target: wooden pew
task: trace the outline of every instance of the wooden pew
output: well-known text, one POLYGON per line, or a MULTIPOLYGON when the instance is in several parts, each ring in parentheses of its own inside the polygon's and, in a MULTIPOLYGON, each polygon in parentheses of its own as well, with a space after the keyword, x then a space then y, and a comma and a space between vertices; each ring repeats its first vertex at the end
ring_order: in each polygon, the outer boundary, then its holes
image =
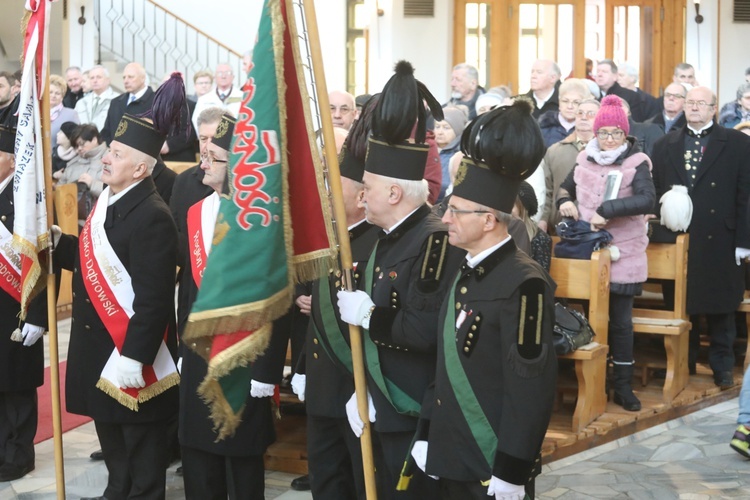
MULTIPOLYGON (((746 323, 747 328, 749 333, 750 332, 750 291, 746 290, 744 294, 743 300, 740 304, 737 311, 740 312, 745 313, 746 323)), ((746 343, 746 351, 744 363, 744 370, 747 370, 750 363, 750 334, 749 334, 746 343)))
MULTIPOLYGON (((664 335, 664 344, 666 352, 666 376, 663 392, 663 401, 669 404, 688 384, 688 347, 691 324, 685 310, 686 304, 687 265, 689 241, 688 235, 682 234, 677 237, 676 243, 650 243, 647 248, 648 264, 648 279, 675 281, 674 306, 670 309, 658 309, 645 306, 634 308, 633 313, 634 332, 660 335, 664 335)), ((645 382, 648 369, 655 366, 647 363, 643 366, 645 382)), ((640 364, 638 361, 636 352, 636 364, 640 364)))
POLYGON ((178 174, 197 164, 197 162, 188 162, 168 161, 164 161, 165 165, 170 169, 174 171, 178 174))
POLYGON ((558 358, 574 360, 578 386, 577 399, 572 421, 573 432, 579 432, 594 420, 603 414, 606 406, 606 390, 605 392, 607 343, 609 315, 609 294, 610 256, 608 250, 593 252, 591 260, 564 259, 553 257, 551 261, 550 274, 557 284, 555 296, 561 298, 588 300, 589 304, 587 317, 596 335, 595 340, 599 345, 589 350, 579 350, 558 358))

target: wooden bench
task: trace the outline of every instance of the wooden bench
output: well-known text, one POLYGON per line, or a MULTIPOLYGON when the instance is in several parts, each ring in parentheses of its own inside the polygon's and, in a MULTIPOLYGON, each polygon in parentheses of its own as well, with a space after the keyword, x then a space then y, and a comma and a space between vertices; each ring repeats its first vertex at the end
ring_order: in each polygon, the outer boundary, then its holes
MULTIPOLYGON (((667 280, 674 281, 674 304, 672 308, 637 307, 633 309, 633 318, 634 332, 664 336, 664 345, 666 352, 666 376, 663 391, 663 401, 668 404, 686 387, 689 375, 687 366, 688 358, 689 333, 691 324, 685 310, 686 298, 688 243, 688 235, 682 234, 677 237, 676 243, 650 243, 647 248, 648 266, 648 278, 654 280, 667 280)), ((648 369, 660 367, 653 363, 639 363, 636 355, 636 364, 642 366, 644 386, 648 379, 648 369)))
POLYGON ((198 162, 190 162, 168 161, 164 161, 165 165, 171 170, 179 174, 191 167, 195 166, 198 162))
POLYGON ((572 421, 572 431, 578 432, 604 413, 606 402, 605 382, 606 378, 606 357, 608 350, 607 342, 609 315, 609 293, 610 259, 608 250, 593 252, 591 260, 564 259, 555 257, 551 259, 550 274, 557 285, 555 296, 561 298, 588 300, 589 304, 587 317, 596 335, 595 340, 599 345, 587 350, 580 349, 568 355, 558 356, 559 359, 574 360, 578 387, 576 404, 572 421))
MULTIPOLYGON (((745 313, 746 323, 747 327, 747 331, 750 332, 750 295, 750 291, 746 290, 744 294, 743 300, 740 304, 737 310, 739 312, 745 313)), ((745 358, 744 363, 744 370, 747 370, 750 363, 750 333, 748 335, 745 358)))

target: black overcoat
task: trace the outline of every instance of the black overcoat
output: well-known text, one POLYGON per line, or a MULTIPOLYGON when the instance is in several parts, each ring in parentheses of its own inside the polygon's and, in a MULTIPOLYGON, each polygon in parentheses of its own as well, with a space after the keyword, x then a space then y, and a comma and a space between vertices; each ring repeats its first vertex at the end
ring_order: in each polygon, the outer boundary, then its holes
MULTIPOLYGON (((750 232, 747 209, 750 192, 750 138, 740 132, 714 125, 712 130, 690 194, 693 205, 692 221, 689 228, 690 238, 688 257, 687 290, 687 313, 692 314, 722 314, 735 311, 743 297, 744 283, 742 268, 735 264, 735 247, 750 248, 750 232)), ((657 200, 674 185, 688 185, 687 172, 684 159, 686 126, 666 135, 656 142, 653 153, 653 175, 657 200)))
MULTIPOLYGON (((158 194, 151 177, 147 177, 108 208, 104 227, 112 247, 130 275, 135 295, 133 305, 134 315, 130 320, 121 354, 146 364, 152 364, 166 331, 166 343, 176 360, 176 335, 174 305, 174 292, 177 245, 177 231, 168 207, 158 194)), ((95 386, 102 371, 114 348, 114 343, 94 308, 85 289, 81 270, 77 237, 63 234, 55 251, 56 261, 61 267, 73 271, 73 308, 66 383, 66 404, 68 412, 90 416, 97 421, 113 423, 141 423, 168 419, 177 411, 178 388, 174 387, 139 405, 139 411, 132 411, 95 386)))

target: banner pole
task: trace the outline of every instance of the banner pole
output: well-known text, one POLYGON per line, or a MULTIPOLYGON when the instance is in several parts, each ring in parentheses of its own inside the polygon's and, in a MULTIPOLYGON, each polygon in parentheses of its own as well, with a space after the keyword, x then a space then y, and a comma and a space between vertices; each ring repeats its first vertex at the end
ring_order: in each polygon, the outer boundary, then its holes
MULTIPOLYGON (((328 95, 324 72, 320 40, 313 0, 302 0, 308 34, 314 79, 322 126, 326 162, 336 224, 336 230, 342 268, 342 272, 345 277, 343 281, 347 290, 353 291, 352 269, 353 263, 346 219, 337 153, 336 149, 331 115, 328 111, 329 107, 328 95)), ((367 500, 376 500, 377 496, 369 415, 367 396, 367 389, 363 353, 362 330, 357 326, 349 325, 354 380, 358 411, 364 424, 363 434, 360 439, 367 500)))
MULTIPOLYGON (((64 466, 62 439, 60 384, 56 296, 56 279, 53 266, 52 240, 47 250, 47 303, 49 342, 50 378, 52 405, 53 432, 57 498, 61 500, 66 499, 65 490, 64 466)), ((45 199, 48 231, 53 222, 53 204, 51 166, 51 121, 49 95, 49 62, 47 58, 47 68, 45 72, 45 79, 41 97, 40 116, 41 114, 42 147, 44 163, 45 199)))

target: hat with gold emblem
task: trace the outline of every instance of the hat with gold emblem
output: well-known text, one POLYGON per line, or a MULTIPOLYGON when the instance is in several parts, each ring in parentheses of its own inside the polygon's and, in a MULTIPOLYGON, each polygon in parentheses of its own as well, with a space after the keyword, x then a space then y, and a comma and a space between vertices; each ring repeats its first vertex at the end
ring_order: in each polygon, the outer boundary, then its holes
POLYGON ((231 143, 236 123, 236 119, 232 116, 228 114, 224 114, 217 126, 216 132, 211 141, 215 145, 227 151, 230 151, 231 143))
POLYGON ((533 174, 544 156, 546 150, 539 125, 532 115, 533 106, 527 99, 519 98, 510 106, 499 107, 479 116, 468 124, 461 137, 461 149, 465 156, 460 165, 454 182, 453 195, 470 200, 505 213, 511 213, 518 194, 521 182, 533 174))

